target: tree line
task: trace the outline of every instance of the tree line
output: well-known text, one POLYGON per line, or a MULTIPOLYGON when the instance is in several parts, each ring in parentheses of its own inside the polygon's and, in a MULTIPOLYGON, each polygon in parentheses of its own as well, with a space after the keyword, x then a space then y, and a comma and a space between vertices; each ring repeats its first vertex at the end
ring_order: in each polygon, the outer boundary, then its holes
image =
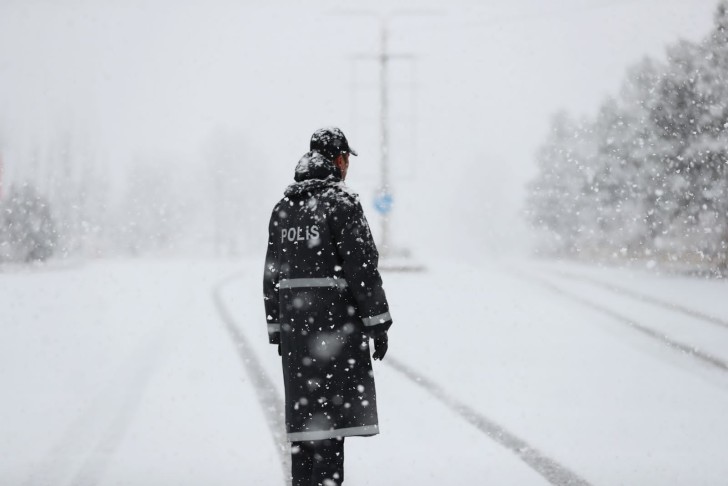
POLYGON ((619 95, 604 100, 594 117, 576 118, 562 111, 552 118, 550 133, 536 154, 538 173, 528 186, 527 217, 542 235, 541 248, 542 252, 564 256, 607 259, 641 259, 657 263, 665 262, 725 272, 728 268, 728 0, 721 0, 716 10, 711 31, 699 42, 680 40, 668 46, 666 60, 646 58, 628 70, 619 95))
POLYGON ((50 259, 78 259, 120 256, 197 255, 237 256, 259 250, 261 245, 258 228, 264 227, 268 212, 258 202, 269 173, 267 166, 259 161, 241 133, 221 129, 211 134, 198 154, 188 154, 184 162, 167 153, 139 153, 112 174, 108 163, 92 149, 93 141, 59 130, 60 135, 28 148, 21 146, 22 137, 9 135, 0 127, 0 265, 38 262, 50 259))

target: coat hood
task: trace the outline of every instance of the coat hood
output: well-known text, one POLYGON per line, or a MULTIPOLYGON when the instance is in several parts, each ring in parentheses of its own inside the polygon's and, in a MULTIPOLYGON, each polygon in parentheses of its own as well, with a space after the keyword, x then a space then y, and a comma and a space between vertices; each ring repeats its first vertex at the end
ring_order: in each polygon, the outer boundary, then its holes
POLYGON ((285 191, 285 196, 290 197, 306 193, 321 187, 332 185, 341 181, 341 173, 331 160, 317 152, 312 151, 303 155, 296 166, 294 179, 296 183, 290 185, 285 191))

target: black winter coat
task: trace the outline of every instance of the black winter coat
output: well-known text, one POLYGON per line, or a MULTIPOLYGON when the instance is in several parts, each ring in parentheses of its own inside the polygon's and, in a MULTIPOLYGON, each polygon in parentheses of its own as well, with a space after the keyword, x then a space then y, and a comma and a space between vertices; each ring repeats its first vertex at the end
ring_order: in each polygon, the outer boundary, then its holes
POLYGON ((378 268, 378 253, 357 196, 349 192, 341 179, 340 171, 330 160, 315 152, 308 152, 297 164, 294 184, 285 189, 285 197, 274 207, 269 224, 269 237, 264 276, 264 298, 270 344, 281 344, 287 432, 290 441, 317 440, 335 437, 378 434, 378 424, 375 387, 370 356, 368 335, 379 329, 387 330, 392 323, 378 268))

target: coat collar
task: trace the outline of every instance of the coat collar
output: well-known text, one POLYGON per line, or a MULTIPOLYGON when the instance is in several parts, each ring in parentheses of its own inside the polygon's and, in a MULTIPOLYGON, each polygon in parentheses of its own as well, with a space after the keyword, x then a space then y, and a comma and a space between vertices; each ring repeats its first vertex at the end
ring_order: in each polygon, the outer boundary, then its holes
POLYGON ((338 184, 341 180, 341 172, 330 159, 315 151, 305 153, 296 166, 294 179, 296 182, 288 186, 285 191, 285 195, 289 197, 307 193, 317 189, 338 184))

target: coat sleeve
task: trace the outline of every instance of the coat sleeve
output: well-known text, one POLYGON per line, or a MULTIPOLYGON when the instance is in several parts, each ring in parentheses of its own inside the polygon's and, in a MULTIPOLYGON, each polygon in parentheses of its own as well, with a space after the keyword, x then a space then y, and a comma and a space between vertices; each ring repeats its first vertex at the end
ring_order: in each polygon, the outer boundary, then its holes
POLYGON ((359 316, 367 329, 371 334, 381 330, 387 330, 393 324, 378 267, 379 255, 361 205, 357 200, 351 200, 345 199, 334 206, 330 223, 331 230, 338 255, 345 278, 357 304, 359 316))
POLYGON ((265 261, 263 284, 264 303, 267 322, 267 329, 270 344, 280 344, 280 326, 279 291, 280 268, 279 247, 275 232, 276 224, 276 218, 272 215, 269 226, 269 233, 268 244, 265 261))

